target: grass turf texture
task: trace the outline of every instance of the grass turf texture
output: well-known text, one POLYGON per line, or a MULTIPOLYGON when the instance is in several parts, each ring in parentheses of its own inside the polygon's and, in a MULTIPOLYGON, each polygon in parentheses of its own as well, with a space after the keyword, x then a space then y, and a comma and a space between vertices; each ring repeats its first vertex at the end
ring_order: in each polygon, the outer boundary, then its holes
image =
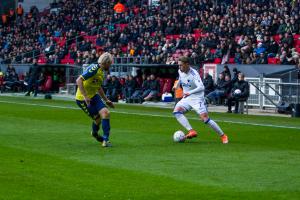
MULTIPOLYGON (((91 122, 82 111, 78 110, 74 102, 68 101, 55 101, 37 100, 30 98, 22 98, 0 97, 0 101, 43 105, 47 106, 23 105, 0 102, 0 199, 300 199, 300 174, 299 170, 300 162, 300 120, 289 118, 238 115, 230 114, 210 113, 211 118, 221 121, 226 120, 251 123, 292 126, 299 129, 280 128, 218 122, 230 138, 230 144, 222 145, 218 137, 205 125, 197 120, 191 120, 191 124, 199 133, 199 137, 190 141, 180 144, 172 143, 172 133, 181 128, 172 116, 170 109, 153 108, 137 106, 119 105, 111 115, 112 134, 111 141, 115 147, 104 149, 89 135, 91 122), (49 106, 60 106, 69 108, 57 108, 49 106), (160 116, 150 116, 155 114, 160 116)), ((195 119, 195 115, 190 113, 189 117, 195 119)))

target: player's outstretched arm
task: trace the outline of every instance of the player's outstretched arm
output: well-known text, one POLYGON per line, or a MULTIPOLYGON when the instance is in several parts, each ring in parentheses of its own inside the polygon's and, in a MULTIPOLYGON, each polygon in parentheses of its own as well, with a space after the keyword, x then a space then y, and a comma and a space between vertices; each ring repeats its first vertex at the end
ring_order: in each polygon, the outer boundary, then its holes
POLYGON ((101 86, 99 89, 99 94, 100 96, 110 108, 114 108, 115 107, 113 103, 108 99, 104 93, 103 89, 102 88, 101 86))

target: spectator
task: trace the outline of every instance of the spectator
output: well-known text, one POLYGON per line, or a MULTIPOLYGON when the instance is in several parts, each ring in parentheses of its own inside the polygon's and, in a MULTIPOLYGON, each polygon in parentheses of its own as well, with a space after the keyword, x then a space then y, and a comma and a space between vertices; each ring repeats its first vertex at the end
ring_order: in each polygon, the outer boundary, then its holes
POLYGON ((158 96, 160 88, 160 84, 159 83, 156 79, 153 73, 152 75, 151 73, 150 78, 149 84, 149 88, 148 90, 144 92, 142 97, 143 97, 145 101, 149 101, 154 99, 158 96))
POLYGON ((30 96, 30 93, 34 90, 34 97, 36 97, 38 93, 38 89, 39 85, 40 84, 42 80, 40 79, 41 69, 39 65, 37 64, 36 59, 34 59, 33 64, 29 71, 30 77, 28 83, 27 90, 27 94, 26 92, 25 96, 30 96), (34 86, 34 89, 33 88, 34 86))
POLYGON ((238 113, 239 100, 240 101, 246 101, 249 96, 250 92, 249 91, 249 86, 248 82, 244 80, 244 75, 243 73, 239 73, 238 78, 238 80, 233 86, 230 97, 228 99, 228 113, 232 113, 231 106, 232 108, 232 102, 235 102, 235 108, 234 113, 238 113))
POLYGON ((18 88, 20 88, 21 84, 19 80, 18 76, 15 71, 11 71, 11 73, 9 73, 7 72, 5 76, 3 84, 5 86, 3 87, 9 90, 16 91, 14 92, 18 91, 18 88))
POLYGON ((112 79, 110 75, 109 74, 105 77, 107 78, 103 81, 103 86, 102 87, 106 95, 109 86, 111 83, 111 79, 112 79))
MULTIPOLYGON (((78 49, 81 54, 88 54, 84 57, 80 56, 73 58, 77 64, 93 61, 92 52, 100 47, 106 50, 116 49, 116 57, 127 56, 129 52, 124 52, 126 48, 130 46, 130 52, 132 56, 146 56, 148 50, 151 54, 150 62, 161 63, 166 63, 166 53, 172 54, 178 50, 191 49, 196 63, 204 62, 211 62, 216 58, 225 58, 223 63, 234 57, 236 63, 251 63, 248 58, 255 48, 256 54, 264 53, 269 56, 276 56, 277 51, 269 45, 275 45, 270 38, 270 43, 263 38, 282 33, 279 43, 286 44, 285 50, 288 54, 294 44, 292 34, 299 34, 299 16, 295 14, 299 11, 299 5, 294 2, 276 0, 272 1, 265 1, 263 8, 260 1, 243 1, 243 6, 232 1, 228 1, 220 6, 214 1, 208 0, 199 2, 178 0, 173 2, 171 8, 167 3, 162 3, 160 9, 149 10, 147 4, 136 5, 130 1, 123 3, 127 11, 117 15, 113 9, 107 9, 107 4, 97 4, 93 1, 87 0, 79 1, 65 0, 64 3, 56 3, 55 7, 59 8, 57 13, 50 13, 46 15, 35 7, 26 15, 16 12, 18 16, 16 21, 11 22, 6 16, 5 26, 0 28, 0 57, 4 63, 16 62, 21 63, 31 63, 33 57, 37 57, 41 54, 45 58, 43 62, 50 62, 57 63, 63 58, 53 51, 60 47, 71 53, 70 47, 79 44, 78 49), (175 41, 170 35, 166 41, 166 35, 181 34, 175 41), (117 28, 112 25, 118 23, 125 24, 125 27, 117 28), (194 28, 201 29, 201 33, 194 34, 194 28), (210 54, 210 49, 216 49, 214 55, 210 54), (96 13, 103 13, 95 20, 96 13), (60 38, 53 37, 55 33, 60 38), (262 47, 257 44, 262 43, 262 47), (195 48, 196 44, 200 47, 195 48)), ((280 50, 278 57, 284 52, 280 50)), ((108 6, 113 7, 114 3, 108 6)))
POLYGON ((205 96, 207 95, 214 90, 214 82, 212 77, 209 73, 205 72, 204 75, 203 84, 205 88, 205 96))
POLYGON ((231 77, 231 73, 227 65, 224 65, 224 69, 222 73, 224 74, 224 78, 227 74, 230 78, 231 77))
POLYGON ((141 83, 140 87, 136 87, 136 88, 132 96, 130 97, 129 102, 135 102, 142 103, 143 101, 143 100, 142 96, 145 91, 148 90, 149 86, 150 76, 146 76, 144 73, 142 76, 142 85, 141 83))
POLYGON ((268 64, 267 61, 267 59, 264 53, 260 53, 259 57, 256 63, 257 64, 268 64))
POLYGON ((125 81, 124 91, 124 95, 126 99, 127 102, 128 100, 133 94, 136 88, 137 84, 132 75, 129 75, 128 78, 129 79, 125 81))
POLYGON ((178 81, 178 77, 177 77, 172 88, 173 92, 174 90, 175 102, 175 106, 183 97, 183 90, 181 86, 181 84, 178 88, 177 85, 178 84, 180 84, 179 79, 178 81))
POLYGON ((227 90, 231 83, 230 80, 225 80, 224 74, 222 73, 220 73, 219 76, 215 90, 209 93, 206 97, 206 99, 208 103, 212 103, 216 104, 220 102, 221 98, 225 97, 227 90))
POLYGON ((113 102, 118 102, 118 98, 121 90, 121 85, 119 81, 116 76, 113 76, 112 75, 111 80, 108 84, 106 94, 107 98, 113 102))

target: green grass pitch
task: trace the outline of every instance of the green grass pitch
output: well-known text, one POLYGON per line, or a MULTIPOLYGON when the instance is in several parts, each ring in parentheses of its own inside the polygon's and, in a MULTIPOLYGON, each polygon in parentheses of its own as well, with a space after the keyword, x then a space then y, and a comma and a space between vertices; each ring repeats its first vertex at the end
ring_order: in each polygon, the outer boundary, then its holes
POLYGON ((42 200, 47 199, 110 199, 114 200, 139 199, 214 199, 296 199, 300 199, 300 119, 277 117, 254 116, 214 113, 210 113, 211 118, 217 120, 219 124, 228 135, 230 140, 229 145, 223 145, 215 133, 198 120, 194 113, 189 113, 190 121, 193 126, 199 133, 198 138, 182 143, 173 143, 172 138, 173 133, 179 129, 183 130, 172 116, 172 110, 168 109, 144 107, 131 105, 117 105, 111 113, 111 141, 114 146, 110 148, 102 148, 90 135, 91 120, 71 101, 43 100, 28 98, 0 97, 0 199, 42 200))

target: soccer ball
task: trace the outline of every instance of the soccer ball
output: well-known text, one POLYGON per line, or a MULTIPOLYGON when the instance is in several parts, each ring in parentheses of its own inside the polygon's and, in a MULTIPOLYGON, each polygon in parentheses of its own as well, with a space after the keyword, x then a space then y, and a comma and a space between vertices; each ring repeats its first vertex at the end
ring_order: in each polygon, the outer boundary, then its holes
POLYGON ((185 135, 183 131, 179 130, 175 132, 173 136, 174 143, 175 142, 184 142, 185 140, 185 135))
POLYGON ((234 94, 241 94, 241 90, 240 89, 236 89, 234 92, 234 94))

